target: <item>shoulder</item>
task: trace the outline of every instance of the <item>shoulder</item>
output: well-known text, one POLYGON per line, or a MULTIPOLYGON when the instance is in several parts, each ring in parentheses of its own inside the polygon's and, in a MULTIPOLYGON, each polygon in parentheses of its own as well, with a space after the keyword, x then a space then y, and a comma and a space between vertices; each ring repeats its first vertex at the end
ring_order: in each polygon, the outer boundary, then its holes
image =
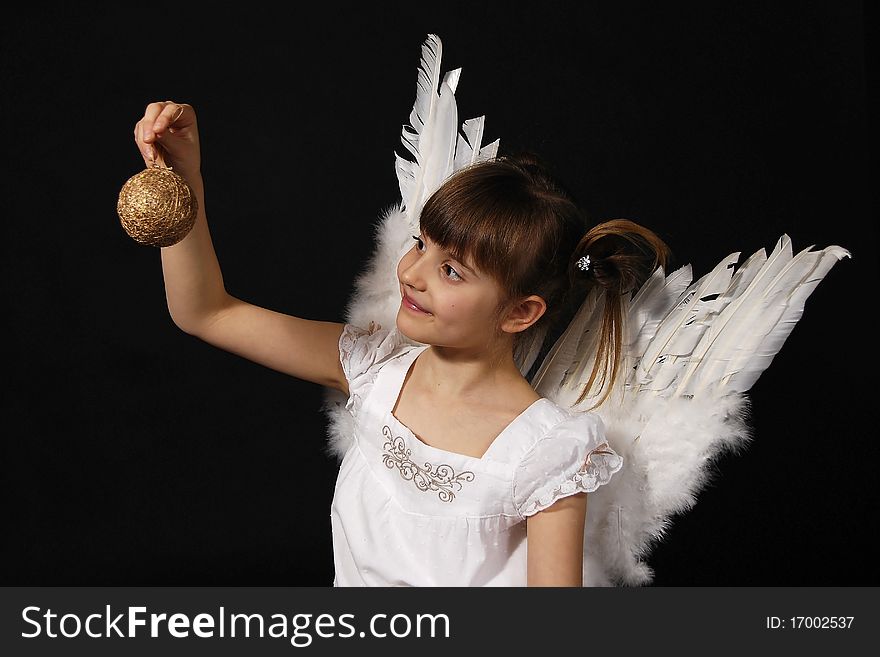
POLYGON ((515 470, 513 492, 515 504, 521 516, 525 518, 549 506, 559 499, 581 492, 591 492, 609 481, 612 475, 621 469, 624 460, 608 445, 602 420, 596 413, 573 413, 553 404, 548 412, 553 421, 542 434, 533 436, 523 453, 515 470))
POLYGON ((367 328, 348 323, 344 323, 338 344, 340 363, 351 390, 359 387, 362 380, 368 379, 385 364, 415 348, 421 346, 402 334, 395 326, 384 328, 372 322, 367 328))
POLYGON ((605 438, 605 427, 601 417, 597 414, 589 412, 572 412, 546 398, 541 398, 537 403, 536 424, 537 431, 532 431, 524 447, 523 458, 530 452, 550 443, 557 443, 573 439, 597 444, 605 438))
POLYGON ((571 412, 551 402, 542 409, 543 419, 542 430, 532 434, 522 448, 518 469, 519 476, 533 476, 538 469, 542 472, 578 467, 594 451, 608 445, 603 421, 599 415, 591 412, 571 412))

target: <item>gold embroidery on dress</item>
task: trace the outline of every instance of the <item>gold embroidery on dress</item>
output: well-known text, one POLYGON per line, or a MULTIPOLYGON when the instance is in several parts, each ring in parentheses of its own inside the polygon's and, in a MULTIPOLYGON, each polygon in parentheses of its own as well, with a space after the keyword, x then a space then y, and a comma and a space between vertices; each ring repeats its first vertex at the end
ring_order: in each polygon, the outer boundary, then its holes
POLYGON ((444 502, 451 502, 455 496, 451 488, 455 487, 461 491, 463 481, 473 481, 475 477, 474 473, 470 471, 463 471, 456 475, 452 466, 444 464, 434 467, 430 462, 426 462, 423 469, 410 459, 411 449, 407 448, 406 444, 402 437, 394 437, 389 426, 385 425, 382 432, 387 439, 383 446, 386 452, 383 456, 383 462, 389 469, 398 468, 401 476, 407 480, 412 480, 421 491, 438 491, 439 499, 444 502))

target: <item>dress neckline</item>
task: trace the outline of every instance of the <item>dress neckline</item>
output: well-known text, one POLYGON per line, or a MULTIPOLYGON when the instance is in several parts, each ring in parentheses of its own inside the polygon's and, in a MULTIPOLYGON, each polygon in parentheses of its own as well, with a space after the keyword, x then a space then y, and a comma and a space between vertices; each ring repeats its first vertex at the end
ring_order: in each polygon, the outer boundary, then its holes
POLYGON ((390 390, 387 414, 396 425, 410 437, 421 447, 449 457, 460 458, 485 462, 491 460, 490 455, 507 435, 535 409, 543 402, 550 401, 543 397, 537 399, 508 423, 492 441, 482 455, 478 457, 447 450, 428 444, 421 439, 405 424, 394 415, 394 410, 402 394, 404 385, 409 374, 418 358, 430 345, 422 345, 412 349, 403 357, 398 360, 398 366, 393 379, 395 385, 390 390))

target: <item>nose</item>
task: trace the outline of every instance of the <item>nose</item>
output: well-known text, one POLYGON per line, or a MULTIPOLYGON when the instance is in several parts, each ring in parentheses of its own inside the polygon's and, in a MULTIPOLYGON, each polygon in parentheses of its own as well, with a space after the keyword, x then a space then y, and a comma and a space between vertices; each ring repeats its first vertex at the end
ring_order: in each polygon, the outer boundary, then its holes
POLYGON ((400 276, 401 281, 408 287, 414 288, 418 290, 424 290, 425 284, 425 279, 419 266, 420 259, 413 257, 412 253, 407 253, 401 260, 399 264, 400 276))

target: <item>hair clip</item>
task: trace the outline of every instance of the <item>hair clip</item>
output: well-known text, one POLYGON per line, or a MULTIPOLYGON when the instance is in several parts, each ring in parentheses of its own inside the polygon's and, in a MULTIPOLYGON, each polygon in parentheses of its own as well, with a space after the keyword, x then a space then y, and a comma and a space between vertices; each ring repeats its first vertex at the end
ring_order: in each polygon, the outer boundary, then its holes
POLYGON ((581 270, 586 271, 589 269, 591 261, 589 255, 586 255, 577 260, 576 264, 581 270))

